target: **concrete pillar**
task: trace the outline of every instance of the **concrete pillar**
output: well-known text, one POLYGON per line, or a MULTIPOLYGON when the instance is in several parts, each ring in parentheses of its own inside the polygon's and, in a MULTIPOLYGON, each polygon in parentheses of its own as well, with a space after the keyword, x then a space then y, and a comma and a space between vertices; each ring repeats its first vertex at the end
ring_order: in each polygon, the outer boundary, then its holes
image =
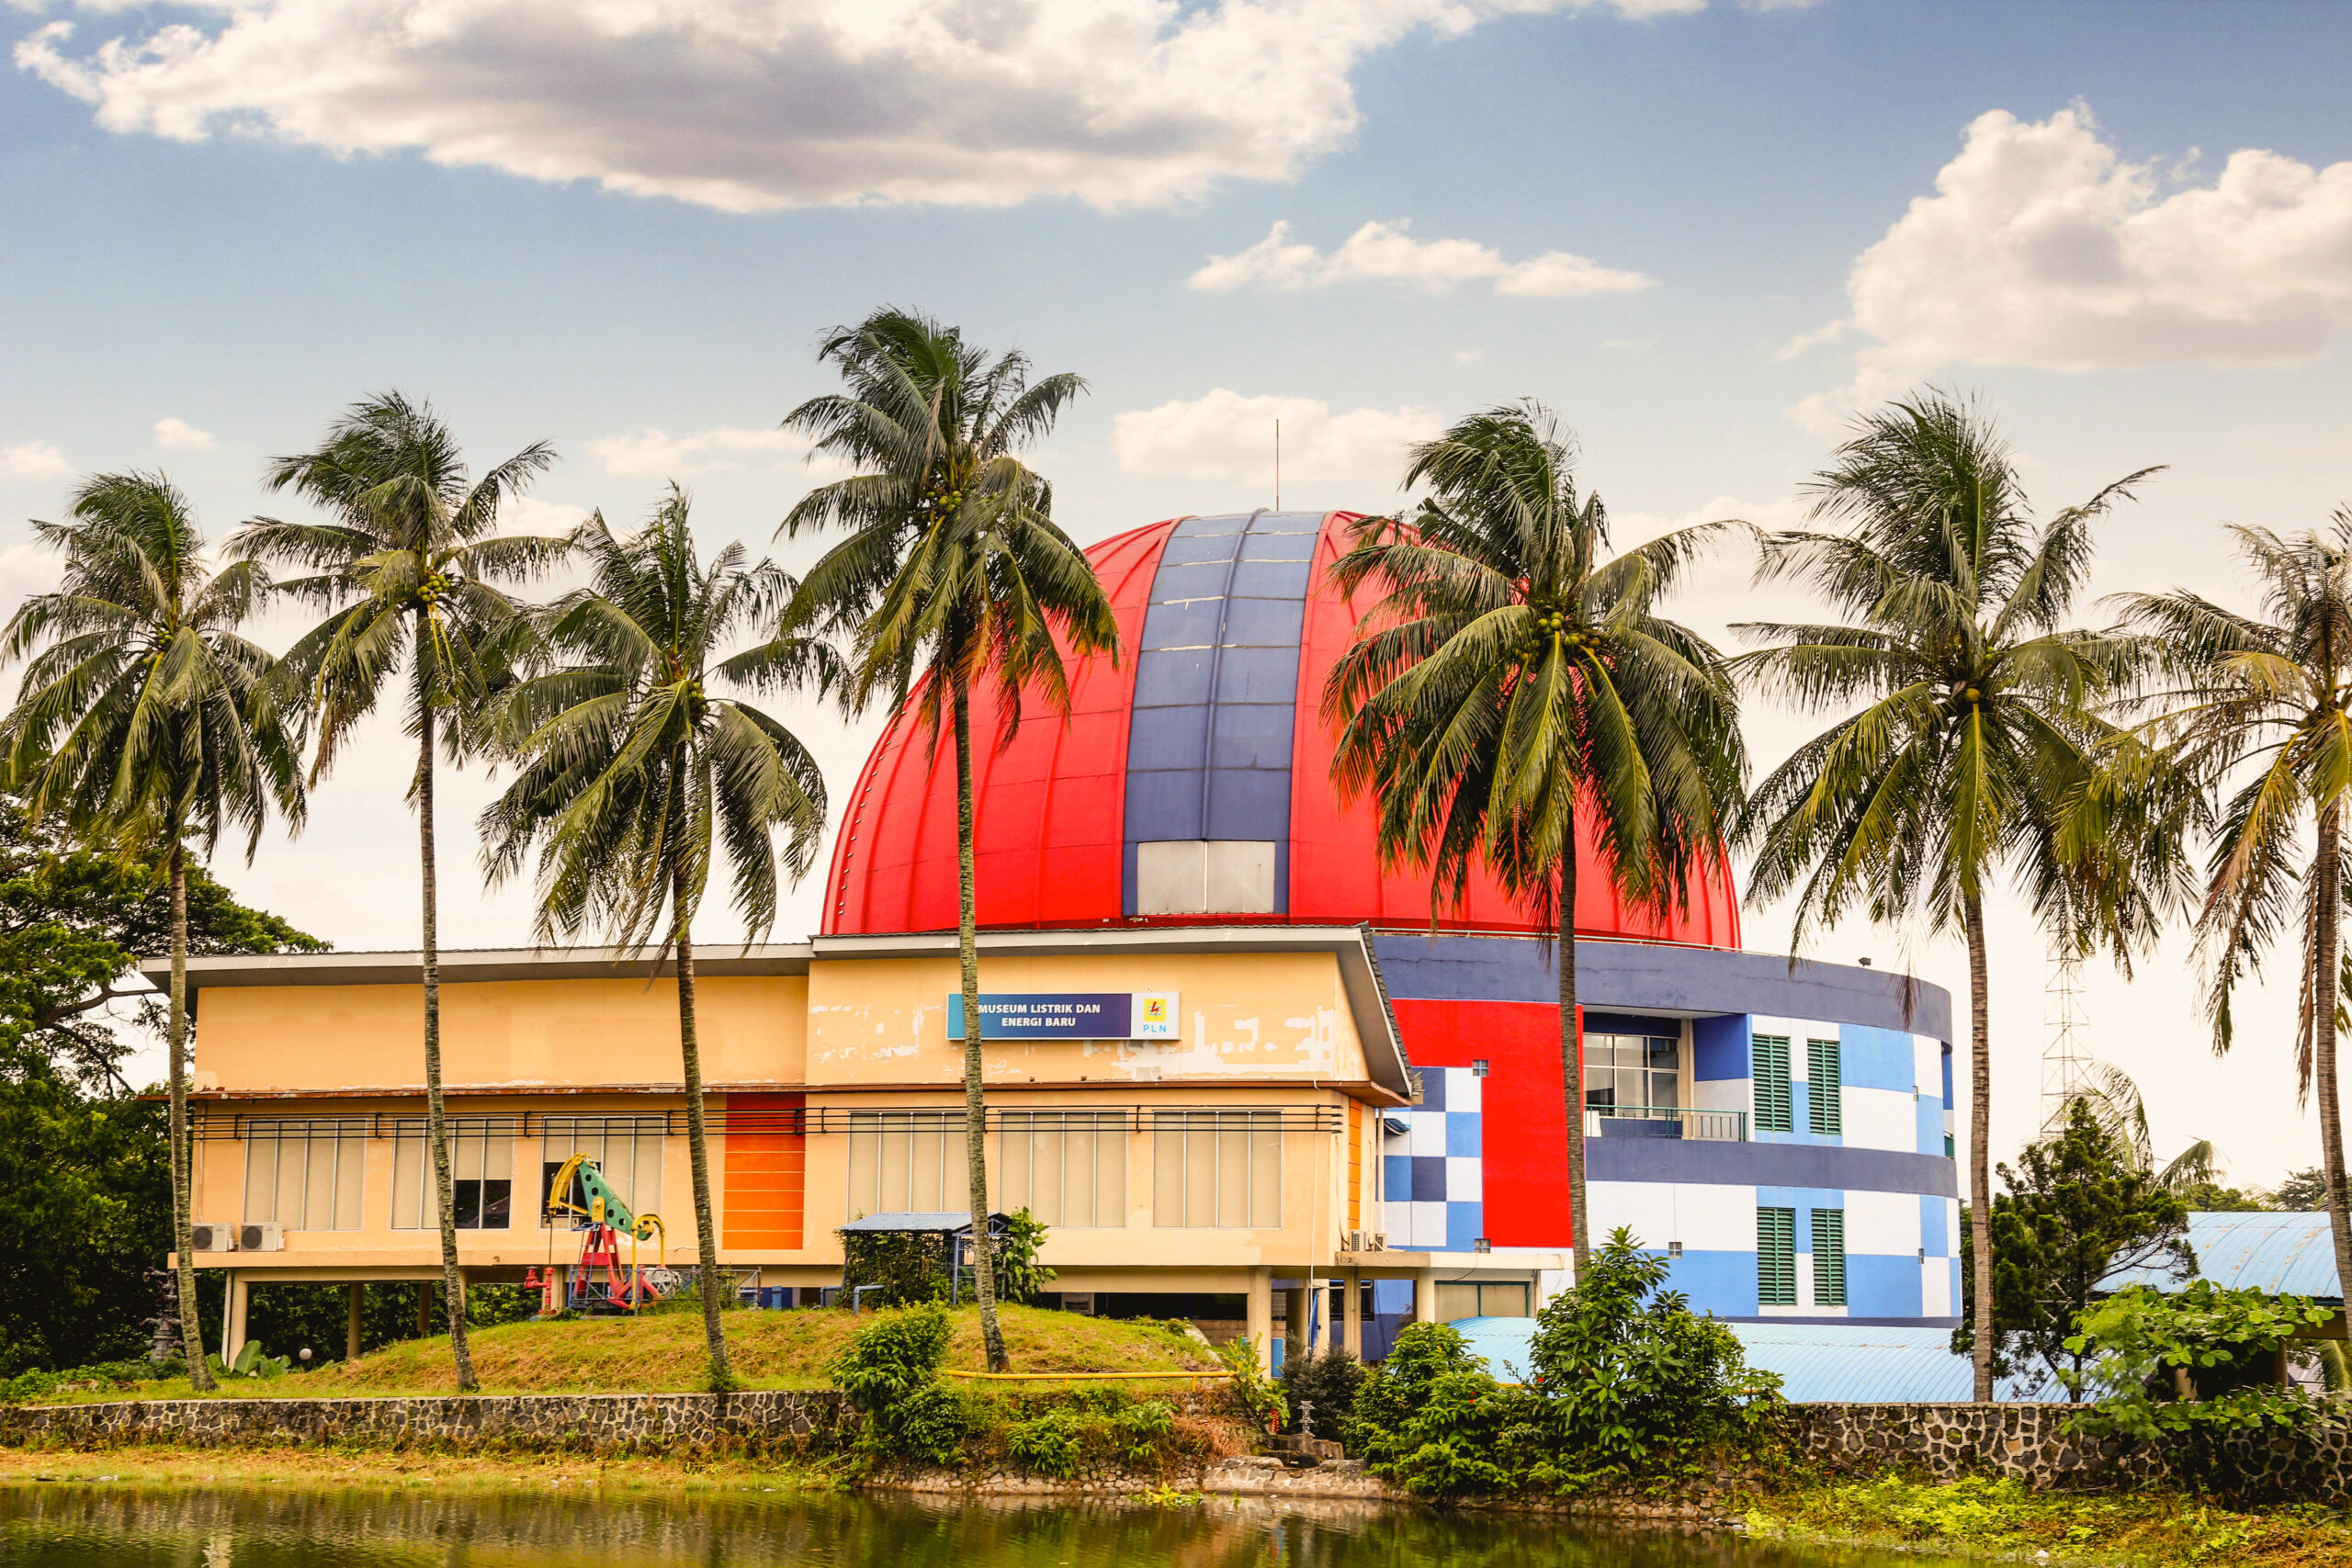
POLYGON ((429 1337, 432 1333, 432 1316, 431 1313, 432 1287, 430 1281, 421 1281, 417 1284, 416 1305, 416 1325, 418 1337, 429 1337))
POLYGON ((1261 1269, 1250 1271, 1246 1289, 1246 1334, 1254 1343, 1261 1369, 1272 1370, 1272 1293, 1271 1270, 1261 1269))
POLYGON ((1363 1318, 1362 1303, 1363 1285, 1361 1271, 1351 1270, 1346 1277, 1341 1348, 1351 1355, 1361 1359, 1363 1353, 1363 1318))
POLYGON ((1435 1269, 1422 1269, 1416 1271, 1414 1278, 1414 1317, 1416 1322, 1431 1323, 1439 1321, 1437 1308, 1437 1274, 1435 1269))
POLYGON ((232 1363, 247 1339, 249 1310, 252 1287, 249 1279, 232 1270, 224 1360, 232 1363))
POLYGON ((1296 1356, 1308 1345, 1310 1335, 1309 1321, 1310 1303, 1307 1290, 1303 1286, 1287 1289, 1283 1292, 1285 1357, 1296 1356))
POLYGON ((361 1355, 363 1314, 365 1288, 363 1283, 354 1282, 348 1288, 345 1360, 356 1360, 361 1355))
POLYGON ((1313 1327, 1315 1347, 1318 1354, 1327 1353, 1333 1348, 1335 1335, 1330 1306, 1330 1289, 1335 1281, 1328 1277, 1314 1280, 1313 1285, 1316 1315, 1313 1327))

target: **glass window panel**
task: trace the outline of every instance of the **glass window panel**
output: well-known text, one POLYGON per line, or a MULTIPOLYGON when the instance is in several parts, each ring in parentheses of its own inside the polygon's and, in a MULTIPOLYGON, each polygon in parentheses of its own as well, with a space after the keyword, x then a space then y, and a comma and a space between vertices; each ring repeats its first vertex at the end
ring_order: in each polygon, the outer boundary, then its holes
POLYGON ((290 1231, 302 1229, 302 1208, 306 1178, 307 1140, 300 1137, 277 1140, 277 1179, 273 1205, 264 1219, 276 1220, 290 1231))
POLYGON ((911 1190, 913 1152, 912 1142, 902 1128, 894 1128, 886 1124, 881 1130, 880 1180, 876 1213, 902 1213, 910 1208, 910 1194, 911 1190))
POLYGON ((339 1142, 328 1136, 308 1141, 303 1149, 308 1172, 299 1224, 301 1229, 330 1229, 334 1224, 336 1170, 335 1153, 339 1142))
POLYGON ((241 1214, 245 1223, 258 1223, 270 1219, 275 1212, 277 1156, 279 1145, 276 1138, 250 1138, 245 1145, 245 1184, 241 1214))
POLYGON ((1679 1075, 1669 1072, 1655 1072, 1650 1075, 1650 1103, 1653 1107, 1670 1108, 1679 1106, 1679 1075))
POLYGON ((1250 1224, 1249 1179, 1250 1170, 1249 1128, 1238 1119, 1219 1118, 1220 1124, 1216 1134, 1216 1202, 1213 1225, 1242 1228, 1250 1224))
POLYGON ((485 1134, 481 1151, 481 1177, 493 1179, 511 1179, 513 1173, 513 1139, 510 1134, 501 1132, 485 1134))
POLYGON ((1159 1227, 1180 1227, 1185 1224, 1184 1202, 1186 1192, 1185 1133, 1171 1127, 1154 1131, 1154 1225, 1159 1227))
POLYGON ((1007 1113, 1001 1126, 999 1162, 999 1180, 1005 1202, 1011 1210, 1026 1206, 1034 1215, 1050 1225, 1061 1223, 1058 1217, 1048 1219, 1039 1195, 1034 1188, 1032 1153, 1040 1134, 1031 1117, 1007 1113))
POLYGON ((1101 1120, 1093 1135, 1095 1153, 1094 1204, 1096 1226, 1125 1228, 1128 1223, 1127 1172, 1129 1140, 1125 1121, 1115 1115, 1101 1120))
POLYGON ((879 1131, 869 1124, 861 1125, 861 1119, 853 1118, 849 1141, 848 1217, 854 1219, 879 1212, 879 1131))
POLYGON ((395 1139, 392 1225, 400 1229, 424 1228, 424 1145, 422 1136, 401 1135, 395 1139))
POLYGON ((1251 1226, 1263 1229, 1280 1228, 1281 1219, 1282 1175, 1282 1135, 1278 1117, 1260 1115, 1252 1143, 1251 1226))
POLYGON ((1646 1043, 1646 1065, 1653 1069, 1673 1070, 1679 1064, 1679 1040, 1671 1037, 1650 1037, 1646 1043))
POLYGON ((510 1227, 512 1188, 512 1180, 502 1179, 486 1179, 476 1185, 480 1192, 478 1229, 505 1229, 510 1227))
POLYGON ((1046 1222, 1050 1224, 1068 1224, 1064 1187, 1064 1130, 1057 1117, 1035 1128, 1030 1139, 1034 1166, 1033 1212, 1042 1219, 1048 1209, 1054 1216, 1046 1222), (1042 1201, 1045 1210, 1035 1206, 1042 1201))
POLYGON ((359 1135, 339 1137, 334 1143, 336 1172, 333 1225, 337 1230, 355 1230, 360 1228, 363 1221, 365 1179, 366 1141, 359 1135))

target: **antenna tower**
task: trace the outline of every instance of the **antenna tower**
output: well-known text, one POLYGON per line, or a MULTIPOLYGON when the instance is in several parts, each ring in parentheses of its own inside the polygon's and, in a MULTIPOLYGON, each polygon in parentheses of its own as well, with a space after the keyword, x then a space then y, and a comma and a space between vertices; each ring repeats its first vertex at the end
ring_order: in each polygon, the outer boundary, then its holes
POLYGON ((2041 1077, 2041 1132, 2048 1136, 2064 1128, 2068 1103, 2085 1092, 2089 1053, 2088 1026, 2081 983, 2081 954, 2075 943, 2062 937, 2051 941, 2045 997, 2045 1037, 2041 1077))

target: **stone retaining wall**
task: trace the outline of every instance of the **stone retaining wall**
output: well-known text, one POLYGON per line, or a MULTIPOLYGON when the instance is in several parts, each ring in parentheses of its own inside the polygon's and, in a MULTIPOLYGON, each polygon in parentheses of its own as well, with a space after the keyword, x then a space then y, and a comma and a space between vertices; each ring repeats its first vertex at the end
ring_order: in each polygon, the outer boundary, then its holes
MULTIPOLYGON (((1916 1468, 1940 1481, 1985 1474, 2015 1478, 2036 1489, 2132 1486, 2165 1478, 2167 1463, 2158 1450, 2117 1438, 2090 1442, 2067 1435, 2065 1425, 2082 1407, 2068 1404, 1801 1404, 1791 1406, 1788 1430, 1799 1453, 1826 1471, 1864 1473, 1896 1467, 1916 1468)), ((2308 1432, 2245 1430, 2220 1439, 2221 1465, 2234 1495, 2339 1502, 2352 1500, 2352 1405, 2308 1432)))
POLYGON ((856 1420, 841 1394, 831 1392, 747 1391, 726 1394, 701 1393, 352 1398, 265 1398, 123 1402, 0 1408, 0 1444, 96 1447, 144 1442, 171 1442, 201 1446, 356 1440, 392 1446, 640 1451, 704 1448, 752 1451, 802 1450, 839 1446, 856 1420))

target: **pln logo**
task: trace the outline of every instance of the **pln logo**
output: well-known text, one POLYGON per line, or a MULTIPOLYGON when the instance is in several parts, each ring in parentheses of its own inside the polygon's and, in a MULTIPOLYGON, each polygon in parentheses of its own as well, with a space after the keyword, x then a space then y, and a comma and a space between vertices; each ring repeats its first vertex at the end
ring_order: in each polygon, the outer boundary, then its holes
POLYGON ((1136 993, 1133 999, 1133 1037, 1140 1039, 1174 1039, 1177 1034, 1177 997, 1172 993, 1136 993))

